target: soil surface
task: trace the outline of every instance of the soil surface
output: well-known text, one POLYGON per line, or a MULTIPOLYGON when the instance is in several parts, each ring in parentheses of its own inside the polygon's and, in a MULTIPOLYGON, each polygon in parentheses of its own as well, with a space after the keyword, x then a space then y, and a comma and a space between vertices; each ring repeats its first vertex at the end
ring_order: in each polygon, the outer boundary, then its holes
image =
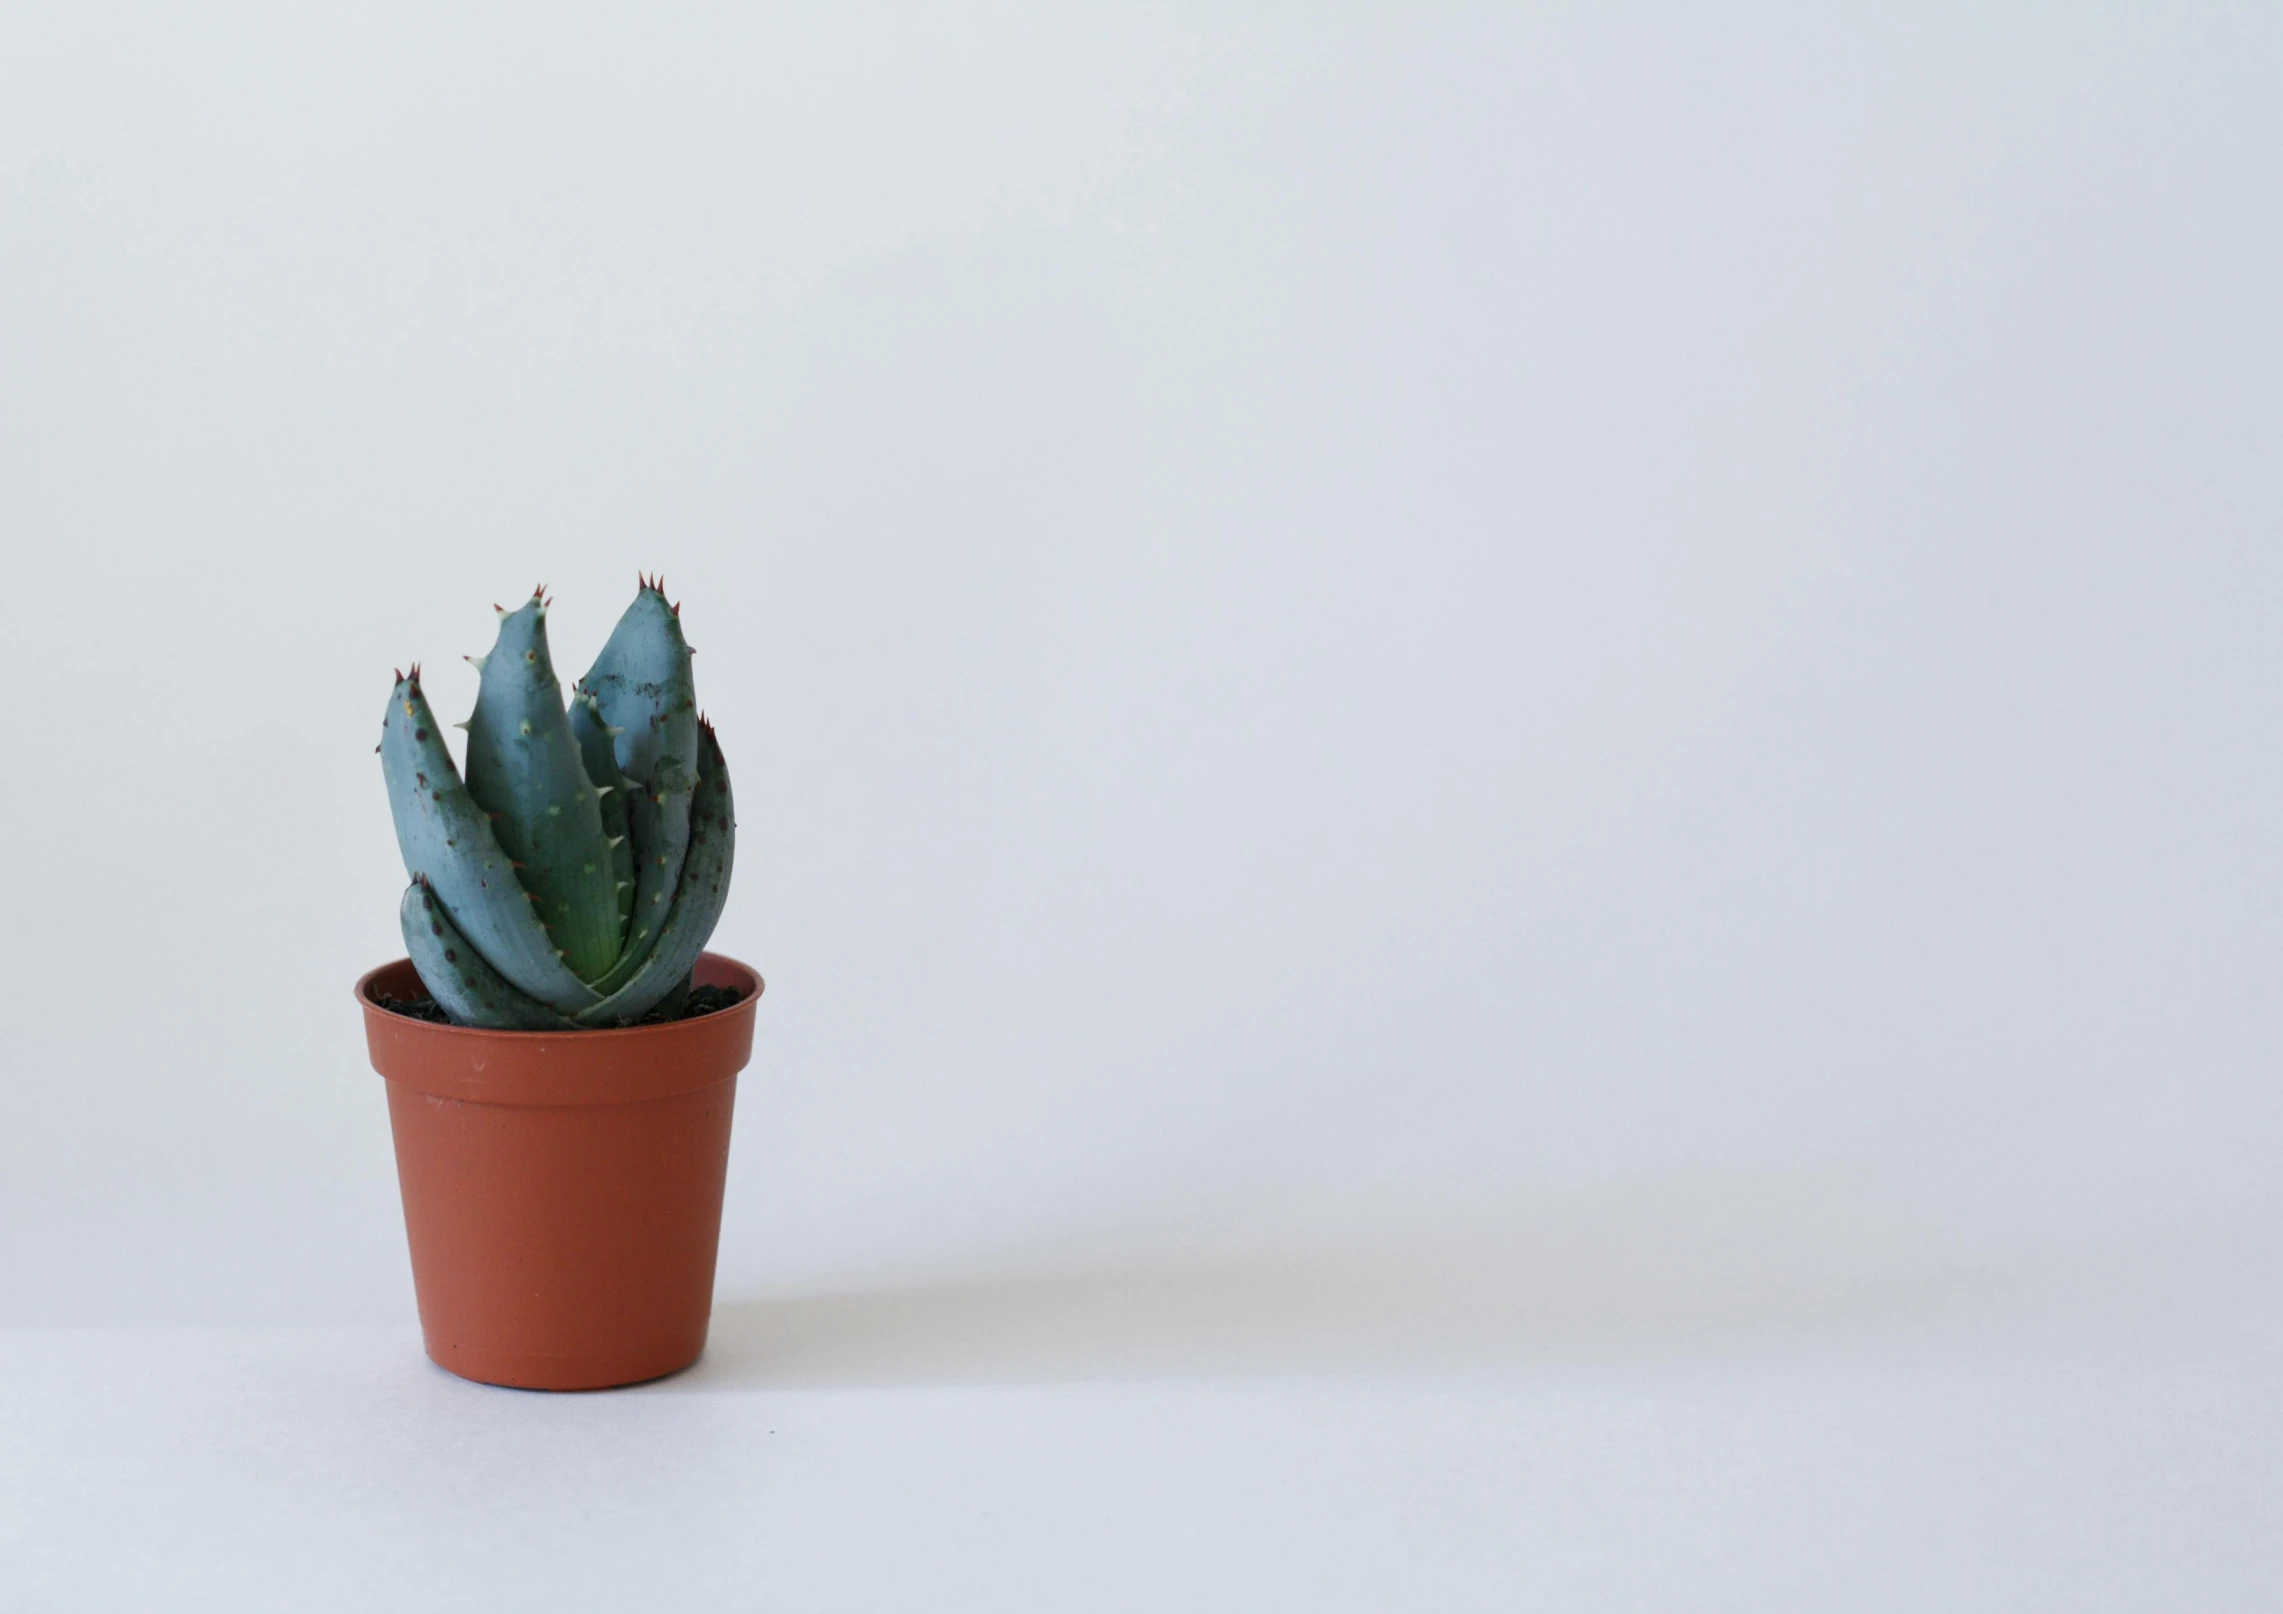
MULTIPOLYGON (((656 1025, 700 1016, 731 1007, 743 1000, 743 994, 733 988, 713 985, 700 985, 693 988, 680 1006, 671 1012, 662 1007, 652 1010, 635 1024, 639 1026, 656 1025)), ((429 997, 406 999, 378 996, 375 1001, 384 1009, 404 1017, 441 1024, 455 1024, 442 1007, 429 997)))

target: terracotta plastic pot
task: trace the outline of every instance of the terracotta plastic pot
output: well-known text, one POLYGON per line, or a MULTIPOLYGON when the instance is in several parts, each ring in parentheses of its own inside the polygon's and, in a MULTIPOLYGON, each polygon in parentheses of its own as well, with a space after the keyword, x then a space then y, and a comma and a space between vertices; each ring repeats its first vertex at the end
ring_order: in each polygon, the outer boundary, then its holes
POLYGON ((656 1378, 694 1363, 706 1344, 737 1073, 747 1064, 762 979, 744 964, 707 952, 696 968, 697 982, 741 989, 736 1006, 679 1022, 633 1029, 556 1032, 491 1031, 421 1021, 383 1009, 377 999, 425 996, 409 959, 379 968, 357 982, 373 1067, 385 1078, 420 1319, 428 1356, 452 1373, 481 1382, 532 1389, 593 1389, 656 1378))

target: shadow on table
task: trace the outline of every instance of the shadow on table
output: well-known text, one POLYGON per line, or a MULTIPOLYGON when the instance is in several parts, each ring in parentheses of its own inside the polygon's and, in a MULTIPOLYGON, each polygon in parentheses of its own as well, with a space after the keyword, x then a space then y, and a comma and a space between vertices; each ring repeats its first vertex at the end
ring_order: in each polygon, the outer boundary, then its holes
POLYGON ((1662 1186, 1655 1190, 1505 1204, 1441 1222, 1269 1236, 1221 1231, 1074 1246, 994 1269, 947 1271, 869 1286, 782 1293, 718 1304, 706 1359, 668 1385, 684 1389, 1047 1382, 1511 1366, 1536 1361, 1695 1352, 1738 1341, 1919 1325, 2005 1303, 2052 1280, 2028 1263, 1976 1260, 1836 1183, 1793 1179, 1662 1186))

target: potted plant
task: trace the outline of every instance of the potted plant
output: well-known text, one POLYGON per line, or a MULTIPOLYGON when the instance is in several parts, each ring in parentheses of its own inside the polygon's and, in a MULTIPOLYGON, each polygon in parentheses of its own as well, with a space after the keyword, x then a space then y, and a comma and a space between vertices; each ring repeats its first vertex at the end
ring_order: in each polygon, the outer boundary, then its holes
POLYGON ((736 1075, 748 1059, 761 978, 741 963, 703 951, 729 891, 734 845, 734 803, 720 744, 697 708, 689 645, 659 583, 647 578, 566 707, 547 647, 545 590, 500 617, 494 648, 474 658, 481 684, 458 768, 421 689, 418 665, 395 679, 378 748, 409 884, 399 910, 408 957, 370 972, 357 984, 373 1066, 385 1078, 421 1324, 429 1357, 467 1379, 528 1388, 584 1390, 654 1378, 690 1365, 706 1342, 736 1075))

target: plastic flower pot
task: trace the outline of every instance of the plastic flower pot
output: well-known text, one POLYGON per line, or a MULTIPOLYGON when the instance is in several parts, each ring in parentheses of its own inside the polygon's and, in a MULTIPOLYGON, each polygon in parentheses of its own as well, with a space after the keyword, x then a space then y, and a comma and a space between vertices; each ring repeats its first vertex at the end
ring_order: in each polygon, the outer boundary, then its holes
POLYGON ((409 959, 379 968, 357 982, 372 1063, 385 1079, 420 1320, 427 1354, 443 1368, 474 1381, 530 1389, 596 1389, 657 1378, 691 1365, 705 1349, 737 1076, 748 1060, 762 979, 744 964, 707 952, 696 968, 696 981, 741 990, 737 1005, 682 1021, 620 1030, 502 1031, 433 1023, 394 1013, 379 1001, 425 996, 409 959))

